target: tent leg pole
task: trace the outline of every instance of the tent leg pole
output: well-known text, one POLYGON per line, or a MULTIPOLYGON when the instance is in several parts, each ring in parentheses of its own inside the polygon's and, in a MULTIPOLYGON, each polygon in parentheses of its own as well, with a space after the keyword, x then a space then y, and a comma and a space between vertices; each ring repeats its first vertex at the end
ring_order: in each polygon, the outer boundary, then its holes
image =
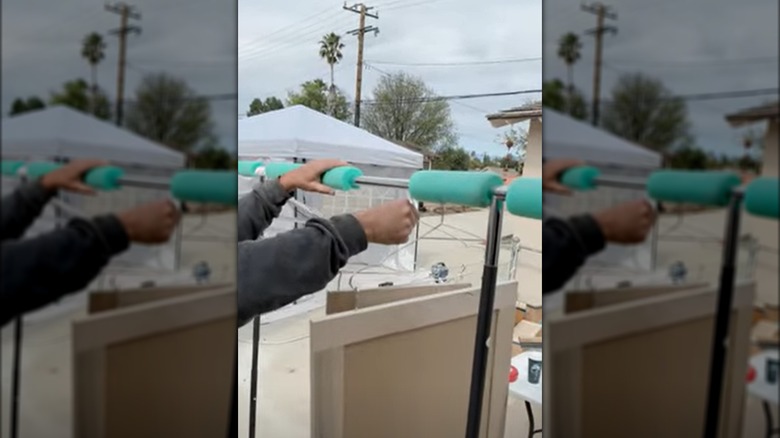
POLYGON ((734 192, 729 207, 725 233, 722 263, 719 283, 715 324, 712 342, 712 348, 710 368, 704 438, 717 438, 718 432, 724 375, 727 356, 727 342, 734 287, 741 204, 743 196, 742 192, 734 192))
POLYGON ((503 209, 503 197, 493 196, 490 212, 486 248, 485 262, 483 272, 475 340, 467 423, 466 438, 478 438, 480 431, 488 355, 489 351, 488 341, 490 334, 496 287, 501 234, 501 229, 503 209))

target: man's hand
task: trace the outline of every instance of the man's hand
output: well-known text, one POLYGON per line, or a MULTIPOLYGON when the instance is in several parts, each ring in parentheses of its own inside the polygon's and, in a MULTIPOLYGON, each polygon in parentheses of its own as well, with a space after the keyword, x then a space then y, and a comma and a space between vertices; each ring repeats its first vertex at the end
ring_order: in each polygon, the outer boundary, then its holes
POLYGON ((131 242, 135 242, 145 244, 158 244, 167 242, 178 223, 180 218, 180 213, 172 201, 166 199, 141 205, 118 214, 118 218, 123 225, 131 242))
POLYGON ((609 242, 621 244, 637 244, 645 241, 648 233, 652 228, 656 219, 656 215, 650 203, 646 200, 638 200, 622 203, 593 215, 594 218, 601 228, 606 240, 609 242))
POLYGON ((322 174, 336 167, 345 166, 349 163, 339 160, 324 159, 309 162, 300 167, 285 174, 278 179, 285 191, 291 191, 297 189, 313 192, 333 195, 335 191, 321 183, 322 174))
POLYGON ((354 215, 363 227, 369 242, 381 244, 401 244, 407 242, 412 231, 416 225, 419 219, 418 214, 411 202, 405 199, 401 199, 382 204, 376 207, 354 213, 354 215))
POLYGON ((90 187, 83 182, 83 178, 86 173, 96 167, 104 166, 108 164, 105 160, 76 160, 46 174, 39 180, 44 189, 48 191, 65 190, 83 194, 94 194, 95 190, 90 187))
POLYGON ((543 174, 542 178, 543 186, 543 191, 547 191, 559 194, 570 195, 572 191, 558 181, 563 173, 571 168, 584 165, 584 164, 581 160, 567 159, 559 159, 546 162, 543 166, 543 174))

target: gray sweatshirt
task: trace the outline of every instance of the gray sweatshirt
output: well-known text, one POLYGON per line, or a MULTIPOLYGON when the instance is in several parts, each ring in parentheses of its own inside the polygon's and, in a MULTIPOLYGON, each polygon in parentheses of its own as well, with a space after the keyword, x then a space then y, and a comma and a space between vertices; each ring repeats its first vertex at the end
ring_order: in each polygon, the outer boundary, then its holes
POLYGON ((367 240, 363 228, 353 215, 339 215, 328 220, 316 218, 308 221, 304 227, 286 232, 270 238, 256 240, 280 213, 284 204, 293 195, 284 191, 277 181, 273 180, 258 186, 249 194, 240 200, 238 206, 238 265, 237 269, 238 283, 237 305, 239 327, 250 321, 254 316, 280 308, 304 296, 321 290, 334 278, 351 257, 367 249, 367 240))
POLYGON ((19 239, 41 213, 48 202, 56 193, 46 191, 38 184, 25 184, 12 193, 2 198, 0 205, 0 237, 2 241, 2 269, 0 295, 0 327, 17 316, 44 306, 59 299, 65 295, 84 289, 108 263, 113 256, 126 250, 129 245, 128 237, 122 225, 115 216, 109 215, 98 217, 91 220, 73 219, 64 228, 50 231, 31 238, 19 239))

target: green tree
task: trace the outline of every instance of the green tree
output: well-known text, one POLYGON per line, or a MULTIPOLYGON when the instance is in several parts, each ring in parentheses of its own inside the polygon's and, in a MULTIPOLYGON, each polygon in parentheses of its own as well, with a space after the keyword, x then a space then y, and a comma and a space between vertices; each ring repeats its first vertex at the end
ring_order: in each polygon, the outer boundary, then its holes
POLYGON ((710 157, 705 152, 698 148, 690 147, 686 146, 674 152, 670 158, 670 167, 678 169, 703 170, 710 168, 710 157))
POLYGON ((568 89, 570 93, 574 89, 573 78, 573 65, 582 57, 580 52, 582 45, 577 34, 570 32, 562 36, 559 41, 558 56, 563 59, 567 66, 568 89))
POLYGON ((201 169, 209 169, 222 170, 235 168, 233 166, 233 157, 226 149, 216 146, 210 145, 200 149, 194 156, 194 167, 201 169))
POLYGON ((91 68, 91 88, 93 101, 97 99, 97 92, 98 88, 97 81, 97 66, 104 58, 106 45, 102 37, 99 33, 93 32, 83 37, 81 55, 88 62, 91 68))
POLYGON ((333 115, 333 111, 335 94, 334 66, 343 58, 342 50, 344 46, 339 35, 331 32, 323 37, 320 43, 319 55, 329 66, 330 72, 329 105, 330 103, 328 114, 333 115))
POLYGON ((107 96, 99 88, 90 93, 90 88, 86 81, 82 79, 75 79, 64 84, 61 91, 53 93, 50 100, 50 105, 64 105, 85 113, 91 114, 98 118, 105 120, 111 119, 112 115, 110 102, 107 96))
POLYGON ((26 99, 17 98, 12 102, 11 107, 9 113, 10 116, 21 114, 26 112, 33 111, 45 108, 46 106, 45 102, 36 96, 32 96, 26 99))
POLYGON ((164 73, 146 75, 135 92, 135 97, 129 109, 126 120, 126 126, 138 134, 183 152, 190 152, 201 146, 205 146, 214 141, 214 126, 209 102, 200 96, 183 80, 164 73))
POLYGON ((582 94, 575 87, 566 92, 565 85, 560 79, 552 79, 554 80, 544 82, 542 90, 542 102, 544 106, 569 115, 574 118, 580 120, 586 120, 588 116, 588 112, 586 102, 582 94))
POLYGON ((466 150, 460 147, 447 145, 437 149, 431 165, 434 169, 445 170, 469 170, 471 163, 471 156, 466 150))
POLYGON ((362 118, 363 127, 373 133, 389 140, 417 145, 428 150, 455 145, 457 138, 448 103, 440 99, 436 95, 421 79, 402 73, 384 76, 373 90, 373 102, 366 106, 362 118))
POLYGON ((606 106, 602 119, 604 128, 619 136, 659 152, 664 152, 676 147, 683 147, 692 144, 686 105, 683 100, 675 97, 660 81, 637 73, 621 76, 611 92, 611 102, 606 106))
POLYGON ((275 97, 267 97, 264 101, 258 98, 253 99, 249 106, 249 111, 245 114, 249 117, 267 112, 278 110, 284 108, 283 102, 279 99, 275 97))
MULTIPOLYGON (((298 105, 303 105, 320 112, 324 114, 328 114, 328 87, 326 83, 320 79, 316 79, 302 84, 299 91, 289 93, 287 101, 287 106, 298 105)), ((337 88, 334 92, 333 102, 331 116, 343 121, 347 121, 351 118, 351 114, 346 96, 337 88)))

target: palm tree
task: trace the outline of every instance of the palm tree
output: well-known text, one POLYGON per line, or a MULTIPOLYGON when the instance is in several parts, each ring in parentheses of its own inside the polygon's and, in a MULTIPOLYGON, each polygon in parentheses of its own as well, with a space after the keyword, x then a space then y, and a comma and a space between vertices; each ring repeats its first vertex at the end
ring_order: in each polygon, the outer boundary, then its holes
POLYGON ((335 91, 334 74, 334 67, 343 57, 341 50, 345 47, 341 41, 341 37, 332 32, 325 35, 320 42, 319 56, 327 62, 330 68, 330 81, 329 104, 329 108, 332 108, 335 91))
POLYGON ((582 46, 578 36, 574 33, 569 32, 561 37, 559 41, 558 56, 562 58, 567 65, 568 71, 568 85, 570 93, 573 89, 573 65, 581 58, 580 50, 582 46))
POLYGON ((91 67, 91 87, 93 100, 94 100, 97 92, 97 65, 105 58, 105 49, 106 45, 102 37, 99 33, 93 32, 84 37, 82 44, 81 56, 88 61, 91 67))

